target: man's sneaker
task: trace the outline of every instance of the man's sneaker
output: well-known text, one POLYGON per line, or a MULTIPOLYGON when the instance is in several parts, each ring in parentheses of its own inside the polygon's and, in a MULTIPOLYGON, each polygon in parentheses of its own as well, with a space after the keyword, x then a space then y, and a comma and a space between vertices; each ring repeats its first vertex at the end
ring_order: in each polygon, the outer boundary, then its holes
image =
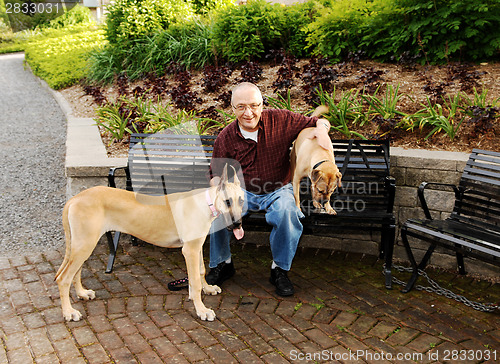
POLYGON ((279 267, 275 267, 277 268, 271 269, 270 283, 276 287, 276 293, 280 296, 290 296, 294 294, 294 288, 292 283, 289 279, 286 271, 279 267))
POLYGON ((216 285, 220 286, 224 281, 232 277, 235 273, 233 262, 228 263, 222 262, 214 268, 211 268, 210 272, 206 276, 206 280, 208 284, 212 285, 216 285))

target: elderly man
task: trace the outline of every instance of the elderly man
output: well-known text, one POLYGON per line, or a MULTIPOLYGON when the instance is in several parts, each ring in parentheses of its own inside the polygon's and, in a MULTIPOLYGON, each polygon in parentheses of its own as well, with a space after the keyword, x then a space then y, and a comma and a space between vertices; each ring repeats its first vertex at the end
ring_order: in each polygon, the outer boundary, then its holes
MULTIPOLYGON (((222 130, 215 142, 210 172, 212 185, 216 185, 220 175, 220 168, 217 164, 218 158, 234 159, 240 163, 245 181, 245 202, 250 211, 265 211, 266 222, 271 225, 270 243, 273 260, 271 267, 270 282, 275 286, 277 295, 289 296, 294 294, 294 288, 286 273, 290 270, 303 229, 300 219, 304 217, 303 213, 296 207, 291 182, 289 150, 300 131, 307 127, 316 127, 315 135, 322 146, 326 149, 331 148, 331 141, 328 134, 330 123, 325 119, 312 118, 285 110, 269 109, 263 111, 263 99, 259 88, 251 83, 244 82, 235 86, 232 92, 232 106, 237 119, 222 130)), ((205 279, 210 284, 220 284, 234 275, 235 271, 230 252, 230 233, 225 229, 210 233, 210 271, 205 279)))

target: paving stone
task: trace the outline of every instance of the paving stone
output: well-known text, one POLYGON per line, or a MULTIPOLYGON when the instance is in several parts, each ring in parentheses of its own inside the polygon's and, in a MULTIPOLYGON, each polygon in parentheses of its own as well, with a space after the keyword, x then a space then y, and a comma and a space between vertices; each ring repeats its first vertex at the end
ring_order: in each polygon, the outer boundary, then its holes
POLYGON ((247 335, 252 333, 253 332, 251 328, 243 321, 240 318, 236 317, 235 318, 231 318, 224 321, 224 324, 228 326, 236 335, 241 336, 247 335))
POLYGON ((62 340, 54 341, 53 344, 57 354, 62 363, 66 363, 73 362, 74 359, 81 356, 81 354, 75 342, 72 338, 67 338, 62 340))
POLYGON ((7 352, 7 356, 9 364, 10 363, 32 363, 33 359, 29 350, 26 346, 21 348, 10 351, 7 352))
POLYGON ((162 337, 161 338, 157 338, 149 341, 151 345, 158 354, 163 360, 167 359, 179 354, 180 352, 178 348, 168 340, 166 338, 162 337))
POLYGON ((247 324, 251 322, 253 330, 255 330, 264 340, 268 341, 280 337, 280 335, 278 331, 266 322, 256 315, 244 315, 240 317, 243 319, 248 319, 247 324))
POLYGON ((164 300, 164 296, 162 295, 149 295, 147 296, 146 297, 146 311, 153 311, 162 310, 163 308, 164 300))
POLYGON ((239 362, 242 363, 256 363, 254 364, 260 363, 264 363, 256 354, 249 349, 245 349, 235 353, 234 354, 239 362))
MULTIPOLYGON (((55 341, 70 337, 70 334, 66 327, 63 323, 51 323, 47 322, 48 326, 46 326, 51 341, 55 341)), ((48 316, 44 315, 46 319, 46 317, 48 316)))
POLYGON ((165 334, 166 338, 176 345, 185 342, 190 341, 191 339, 183 329, 176 325, 171 325, 163 328, 162 327, 162 332, 165 334))
POLYGON ((261 357, 262 361, 269 364, 289 363, 290 362, 278 353, 274 352, 272 353, 266 354, 261 357))
POLYGON ((137 354, 137 358, 141 364, 142 363, 154 364, 156 363, 160 364, 164 363, 156 353, 152 351, 148 351, 150 352, 146 352, 137 354))
POLYGON ((100 315, 96 316, 89 316, 87 319, 89 322, 94 332, 99 333, 107 331, 112 330, 114 326, 110 323, 108 317, 104 315, 100 315))
POLYGON ((417 352, 421 353, 425 352, 429 350, 433 347, 438 345, 438 344, 442 342, 442 340, 434 336, 428 335, 430 334, 423 333, 410 342, 407 346, 408 347, 415 350, 417 352))
POLYGON ((411 341, 418 335, 420 334, 420 332, 410 328, 405 327, 401 328, 396 328, 394 333, 388 338, 385 340, 392 345, 396 345, 398 346, 405 345, 411 341))
POLYGON ((264 319, 270 326, 276 329, 279 333, 287 338, 290 342, 295 343, 301 342, 307 340, 305 336, 292 326, 284 320, 278 316, 269 315, 265 315, 264 319))
POLYGON ((222 344, 228 351, 232 353, 233 352, 242 350, 246 348, 248 347, 246 346, 244 342, 240 340, 236 334, 230 331, 224 331, 220 332, 217 332, 213 334, 220 344, 222 344))
POLYGON ((117 364, 129 364, 138 363, 134 356, 127 348, 123 347, 117 349, 113 349, 109 351, 110 356, 114 361, 117 364))
POLYGON ((99 344, 91 344, 93 345, 86 346, 81 348, 82 352, 90 364, 96 364, 107 363, 109 362, 109 358, 106 352, 103 347, 99 344))
POLYGON ((89 327, 85 326, 86 327, 80 327, 76 328, 72 331, 75 339, 80 346, 85 346, 98 342, 98 341, 93 331, 89 327))
POLYGON ((306 331, 303 333, 305 336, 316 344, 323 349, 325 349, 331 347, 335 344, 335 341, 330 338, 330 337, 320 330, 318 329, 313 329, 306 331))
POLYGON ((368 349, 368 347, 361 341, 349 334, 344 332, 341 332, 333 337, 336 341, 343 345, 346 348, 352 351, 357 351, 359 350, 363 351, 368 349))
POLYGON ((38 328, 40 329, 29 330, 27 334, 27 338, 29 342, 30 347, 36 357, 42 356, 50 353, 54 352, 54 348, 53 348, 49 339, 47 336, 47 332, 45 328, 38 328))
POLYGON ((148 343, 138 332, 134 334, 123 337, 124 342, 131 352, 135 354, 146 352, 151 350, 151 348, 148 343))
POLYGON ((264 340, 263 338, 256 334, 251 334, 249 335, 243 337, 243 338, 245 342, 256 354, 260 356, 266 353, 270 353, 273 349, 269 344, 269 340, 264 340))
POLYGON ((127 317, 123 317, 112 321, 113 326, 117 332, 122 338, 129 335, 133 334, 137 332, 137 329, 130 319, 127 317))
POLYGON ((25 332, 18 332, 13 334, 7 335, 3 338, 5 347, 9 351, 11 351, 25 347, 26 341, 25 332))
POLYGON ((107 350, 109 351, 115 349, 121 348, 125 346, 124 342, 122 339, 116 332, 112 331, 105 331, 107 332, 102 332, 97 334, 97 337, 100 343, 102 343, 103 347, 107 350))
POLYGON ((208 358, 208 356, 196 343, 192 342, 189 342, 181 344, 176 347, 183 353, 184 357, 188 358, 193 361, 198 361, 203 360, 208 358))
POLYGON ((20 317, 14 316, 12 317, 5 317, 0 320, 0 324, 5 334, 10 334, 18 332, 22 332, 26 330, 26 329, 20 317))
POLYGON ((231 353, 221 345, 219 344, 215 344, 217 345, 214 345, 204 349, 208 356, 216 363, 230 363, 234 362, 235 359, 231 353))
POLYGON ((393 334, 394 330, 398 327, 394 324, 383 321, 381 321, 376 324, 368 333, 368 334, 373 335, 382 339, 384 339, 393 334))
POLYGON ((174 324, 175 322, 168 314, 166 311, 162 310, 158 311, 149 312, 149 315, 155 324, 160 328, 170 325, 174 324))
POLYGON ((298 348, 289 341, 282 337, 279 338, 271 341, 269 343, 282 357, 286 358, 290 357, 290 354, 292 351, 297 349, 298 348))
POLYGON ((58 362, 59 361, 56 354, 55 353, 51 353, 51 354, 44 355, 40 357, 35 358, 35 363, 38 364, 53 364, 58 362))
POLYGON ((40 313, 36 312, 36 313, 27 314, 22 316, 23 321, 25 325, 28 329, 34 329, 42 327, 44 327, 46 323, 43 317, 40 313))

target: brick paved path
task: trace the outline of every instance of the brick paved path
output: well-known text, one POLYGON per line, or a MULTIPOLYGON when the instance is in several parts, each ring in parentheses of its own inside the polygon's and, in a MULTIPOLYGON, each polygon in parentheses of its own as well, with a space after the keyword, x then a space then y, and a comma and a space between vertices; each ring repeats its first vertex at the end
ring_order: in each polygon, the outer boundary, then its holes
MULTIPOLYGON (((268 247, 251 244, 234 246, 233 250, 237 274, 225 284, 221 295, 204 297, 204 304, 215 309, 218 318, 213 322, 203 322, 195 317, 193 303, 187 300, 187 291, 168 292, 167 281, 185 276, 185 266, 182 255, 178 249, 162 249, 150 246, 135 247, 125 242, 112 274, 104 274, 107 255, 106 243, 101 242, 83 269, 84 284, 98 293, 96 300, 74 304, 85 316, 81 322, 64 323, 60 310, 58 290, 53 278, 62 258, 62 251, 52 251, 31 255, 0 259, 0 363, 148 363, 256 363, 325 362, 329 359, 339 359, 343 362, 443 362, 447 353, 453 354, 453 350, 462 350, 467 359, 453 362, 481 362, 489 353, 491 363, 500 360, 500 314, 478 312, 452 300, 432 294, 417 291, 404 295, 397 289, 389 291, 384 288, 380 259, 312 250, 299 251, 290 276, 296 286, 296 295, 285 299, 277 297, 268 280, 270 255, 268 247)), ((500 301, 500 287, 486 282, 463 278, 441 271, 430 271, 431 275, 443 285, 474 298, 500 301)))

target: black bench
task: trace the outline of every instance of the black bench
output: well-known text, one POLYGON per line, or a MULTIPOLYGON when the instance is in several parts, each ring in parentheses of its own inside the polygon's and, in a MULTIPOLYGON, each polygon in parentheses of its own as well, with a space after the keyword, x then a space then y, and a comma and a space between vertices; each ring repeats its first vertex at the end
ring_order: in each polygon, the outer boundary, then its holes
MULTIPOLYGON (((391 288, 391 272, 393 249, 395 237, 395 218, 393 212, 395 189, 395 181, 390 175, 389 141, 333 140, 333 145, 337 164, 343 175, 342 186, 332 197, 331 204, 337 212, 336 216, 315 212, 309 192, 309 179, 304 179, 301 184, 301 206, 306 216, 303 222, 305 234, 337 237, 339 233, 356 234, 375 231, 380 232, 379 256, 385 260, 385 286, 391 288)), ((126 174, 126 189, 149 194, 161 194, 178 192, 209 187, 206 176, 216 136, 157 134, 132 134, 130 141, 130 147, 127 167, 123 167, 126 174)), ((243 220, 244 229, 266 231, 270 230, 263 213, 249 213, 243 220)), ((106 272, 111 273, 120 235, 118 231, 113 237, 111 233, 107 233, 110 253, 106 272)), ((116 187, 115 174, 118 168, 112 168, 108 176, 109 186, 116 187)))
POLYGON ((459 273, 466 274, 464 263, 464 256, 471 257, 500 266, 500 153, 474 149, 469 157, 458 186, 450 184, 422 182, 418 190, 418 196, 426 219, 410 219, 403 224, 401 231, 402 240, 412 266, 412 274, 403 291, 405 293, 411 290, 417 279, 420 271, 424 270, 437 246, 455 251, 459 273), (441 220, 433 219, 425 198, 425 190, 429 187, 434 187, 454 190, 455 199, 454 209, 449 217, 441 220), (407 236, 415 237, 430 244, 421 261, 417 264, 407 236))

